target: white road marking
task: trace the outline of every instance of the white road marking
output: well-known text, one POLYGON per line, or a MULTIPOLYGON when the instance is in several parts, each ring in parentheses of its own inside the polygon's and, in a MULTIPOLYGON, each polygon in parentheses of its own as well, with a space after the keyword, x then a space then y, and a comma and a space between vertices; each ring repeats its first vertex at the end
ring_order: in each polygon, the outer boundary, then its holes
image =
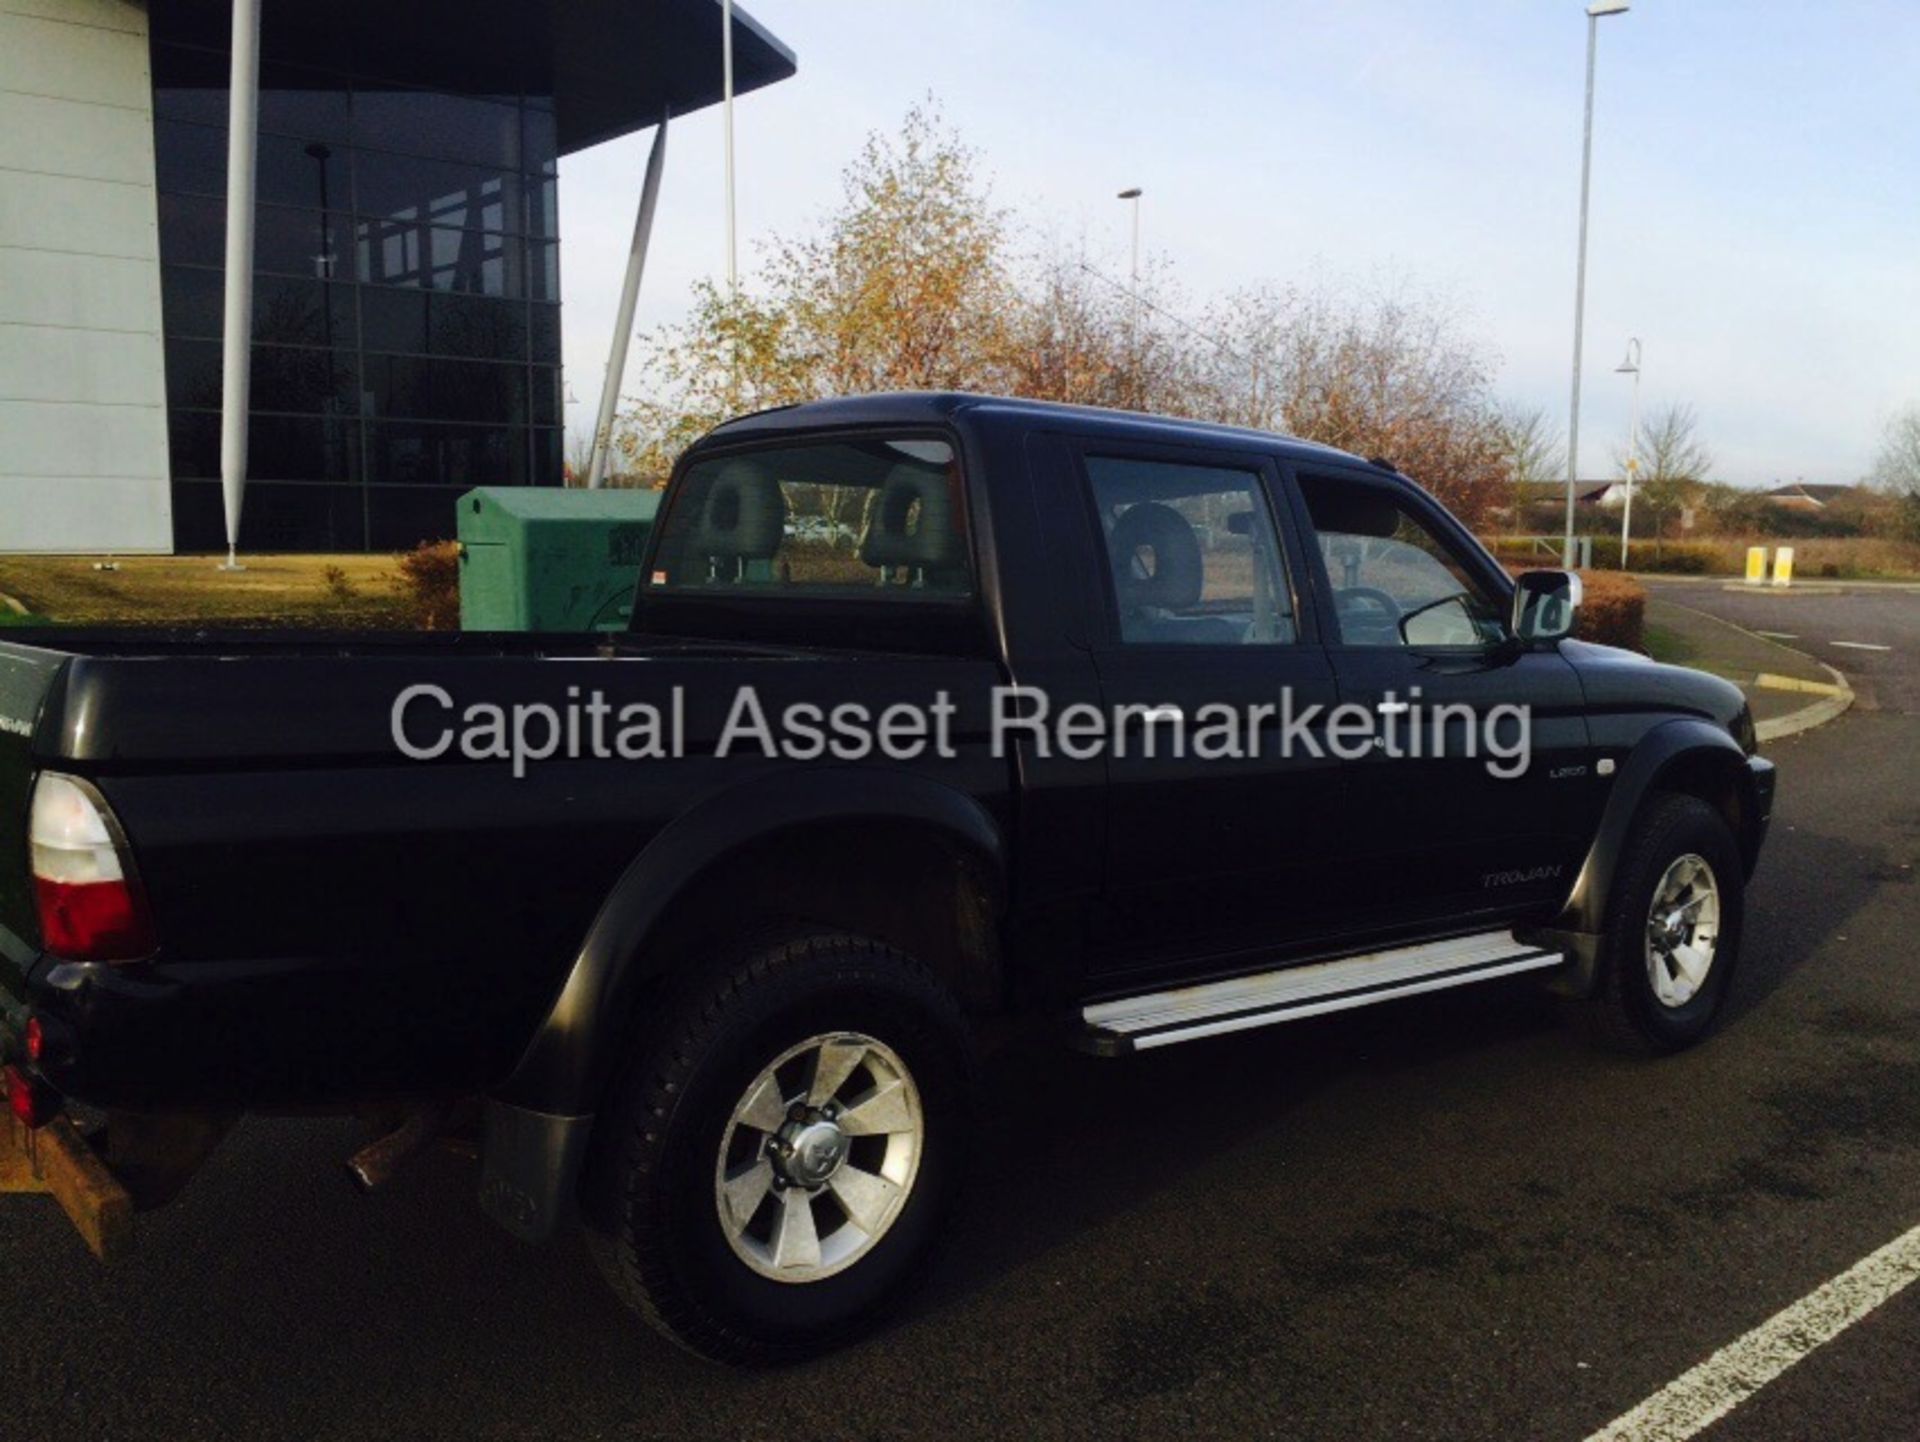
POLYGON ((1920 1278, 1920 1227, 1916 1227, 1725 1347, 1592 1436, 1586 1442, 1684 1442, 1724 1416, 1803 1359, 1920 1278))
POLYGON ((1796 633, 1783 633, 1774 631, 1760 630, 1755 633, 1765 638, 1786 641, 1800 639, 1796 633))
POLYGON ((1867 643, 1852 641, 1836 641, 1828 643, 1833 646, 1843 648, 1880 652, 1887 652, 1892 650, 1892 646, 1873 643, 1867 643))

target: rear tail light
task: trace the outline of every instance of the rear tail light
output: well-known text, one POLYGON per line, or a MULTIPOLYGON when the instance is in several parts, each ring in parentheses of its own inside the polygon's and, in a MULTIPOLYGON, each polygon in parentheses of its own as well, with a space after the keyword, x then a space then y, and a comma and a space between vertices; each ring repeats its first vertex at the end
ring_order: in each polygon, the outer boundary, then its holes
POLYGON ((15 1066, 7 1065, 0 1072, 0 1080, 4 1080, 9 1112, 18 1122, 29 1130, 37 1130, 51 1120, 58 1110, 59 1101, 49 1088, 28 1076, 15 1066))
POLYGON ((86 783, 55 773, 42 773, 35 786, 29 824, 32 869, 42 940, 47 950, 65 959, 80 961, 128 961, 143 958, 155 950, 153 927, 124 840, 103 799, 86 783))

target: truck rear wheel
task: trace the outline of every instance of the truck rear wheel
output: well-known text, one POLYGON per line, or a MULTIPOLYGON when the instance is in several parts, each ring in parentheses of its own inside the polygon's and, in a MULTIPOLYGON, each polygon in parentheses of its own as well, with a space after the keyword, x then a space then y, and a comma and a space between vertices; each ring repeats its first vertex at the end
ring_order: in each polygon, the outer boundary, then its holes
POLYGON ((964 1165, 976 1085, 965 1019, 947 992, 918 962, 881 944, 842 934, 807 931, 764 943, 646 1027, 635 1065, 613 1090, 587 1180, 586 1212, 596 1254, 617 1291, 651 1323, 686 1348, 719 1361, 762 1363, 789 1360, 838 1345, 877 1321, 914 1284, 949 1217, 964 1165))
POLYGON ((1662 793, 1651 798, 1632 835, 1615 877, 1594 994, 1572 1005, 1577 1023, 1592 1038, 1617 1050, 1668 1053, 1692 1044, 1709 1032, 1724 1000, 1740 939, 1744 906, 1744 873, 1737 844, 1724 819, 1712 806, 1688 794, 1662 793))

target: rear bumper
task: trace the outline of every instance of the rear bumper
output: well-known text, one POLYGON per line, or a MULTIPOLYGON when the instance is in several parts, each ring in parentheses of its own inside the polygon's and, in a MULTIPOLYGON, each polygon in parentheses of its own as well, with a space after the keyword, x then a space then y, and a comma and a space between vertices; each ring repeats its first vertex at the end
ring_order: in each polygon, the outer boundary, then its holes
POLYGON ((44 1039, 42 1054, 32 1071, 63 1096, 102 1109, 155 1110, 222 1103, 220 1073, 225 1072, 224 1088, 232 1088, 237 1073, 210 1060, 219 1055, 208 1009, 197 989, 144 967, 65 962, 43 954, 17 970, 18 982, 0 992, 0 1057, 24 1063, 24 1026, 29 1013, 41 1023, 44 1039))
POLYGON ((462 987, 443 972, 323 958, 206 962, 76 963, 38 954, 0 973, 0 1046, 16 1050, 29 1008, 47 1036, 39 1073, 63 1095, 104 1110, 228 1112, 266 1108, 337 1108, 402 1096, 480 1091, 525 1041, 523 1034, 504 1025, 486 990, 462 987))
MULTIPOLYGON (((361 968, 310 963, 84 965, 21 951, 16 938, 0 933, 0 946, 13 945, 12 966, 0 974, 0 1058, 14 1062, 63 1096, 112 1113, 196 1113, 216 1120, 262 1106, 337 1106, 406 1094, 423 1066, 433 1068, 441 1090, 481 1090, 456 1080, 475 1060, 470 1019, 459 1015, 432 1037, 421 1035, 422 1008, 391 1007, 361 968), (45 1041, 39 1064, 26 1065, 23 1031, 29 1011, 43 1026, 45 1041)), ((575 1189, 594 1119, 551 1114, 488 1102, 480 1195, 483 1209, 506 1229, 529 1242, 549 1239, 575 1212, 575 1189)), ((0 1135, 0 1191, 51 1192, 95 1251, 106 1257, 124 1241, 127 1191, 63 1117, 32 1137, 0 1135)), ((0 1132, 11 1125, 0 1103, 0 1132)))

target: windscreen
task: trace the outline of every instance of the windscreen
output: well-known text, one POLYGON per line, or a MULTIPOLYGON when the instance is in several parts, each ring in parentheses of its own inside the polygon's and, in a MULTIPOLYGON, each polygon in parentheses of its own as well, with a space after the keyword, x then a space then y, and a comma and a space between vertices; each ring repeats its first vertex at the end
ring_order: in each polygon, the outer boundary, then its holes
POLYGON ((689 466, 671 499, 648 581, 648 591, 664 595, 694 593, 911 602, 968 597, 973 586, 959 473, 952 445, 941 439, 893 438, 792 443, 716 456, 689 466))

